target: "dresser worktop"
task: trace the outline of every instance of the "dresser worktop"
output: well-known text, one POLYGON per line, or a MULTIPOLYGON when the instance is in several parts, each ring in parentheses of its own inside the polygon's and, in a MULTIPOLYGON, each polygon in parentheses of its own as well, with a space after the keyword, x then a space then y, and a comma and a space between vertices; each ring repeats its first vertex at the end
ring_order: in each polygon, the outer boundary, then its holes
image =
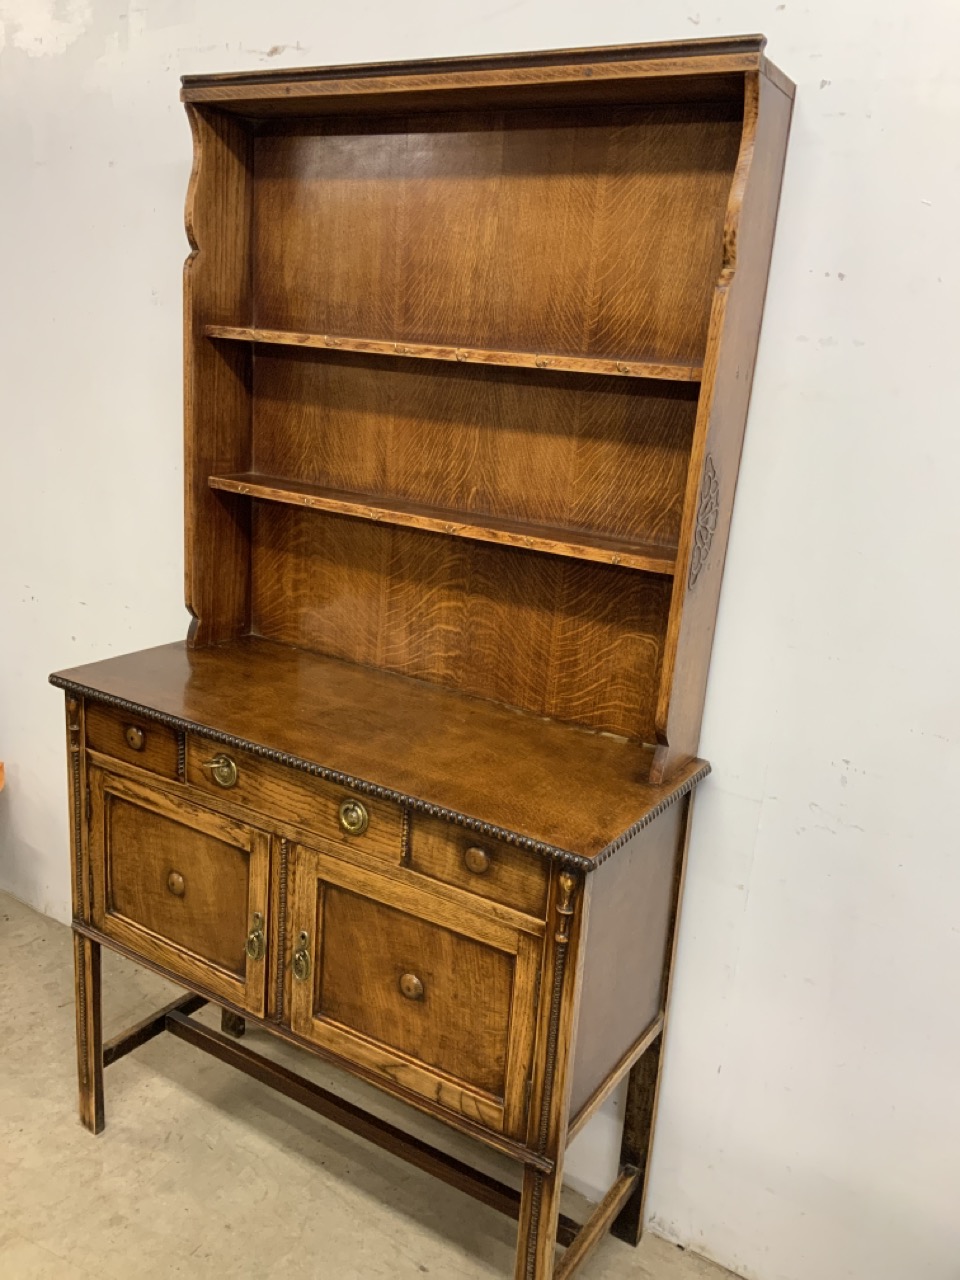
POLYGON ((371 794, 382 794, 514 841, 546 855, 566 854, 595 863, 703 777, 709 766, 695 759, 663 787, 646 782, 653 749, 623 739, 587 730, 411 679, 251 637, 210 648, 192 649, 182 641, 59 672, 50 679, 59 687, 159 718, 185 730, 200 730, 235 746, 251 748, 371 794))

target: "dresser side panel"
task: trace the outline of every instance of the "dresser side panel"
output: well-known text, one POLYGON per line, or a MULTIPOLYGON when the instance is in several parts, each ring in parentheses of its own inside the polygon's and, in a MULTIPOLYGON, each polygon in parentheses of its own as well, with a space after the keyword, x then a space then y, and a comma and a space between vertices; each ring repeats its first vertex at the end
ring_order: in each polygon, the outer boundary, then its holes
POLYGON ((608 1076, 661 1010, 666 956, 675 905, 678 861, 682 844, 684 804, 674 805, 593 874, 590 920, 586 941, 582 993, 570 1112, 575 1115, 608 1076))

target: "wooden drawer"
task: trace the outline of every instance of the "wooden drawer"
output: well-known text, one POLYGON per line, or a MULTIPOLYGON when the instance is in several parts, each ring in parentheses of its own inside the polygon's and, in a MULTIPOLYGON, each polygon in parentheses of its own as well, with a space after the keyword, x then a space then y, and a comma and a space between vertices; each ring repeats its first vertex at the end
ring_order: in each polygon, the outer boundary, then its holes
POLYGON ((85 710, 85 728, 86 744, 89 749, 174 780, 178 777, 178 745, 176 733, 162 724, 124 712, 119 712, 97 702, 88 701, 85 710))
POLYGON ((545 918, 549 875, 549 868, 542 859, 501 842, 481 837, 445 821, 415 814, 412 818, 409 866, 414 871, 508 906, 541 919, 545 918))
POLYGON ((288 822, 335 842, 360 848, 365 852, 399 865, 402 854, 403 816, 400 806, 370 798, 302 772, 233 748, 226 748, 201 737, 190 736, 187 741, 186 780, 193 787, 212 798, 249 808, 267 816, 273 822, 288 822), (359 831, 349 831, 351 817, 358 820, 359 831))
POLYGON ((196 983, 261 1017, 264 1011, 268 903, 269 837, 261 831, 189 803, 182 798, 103 771, 95 766, 90 769, 91 800, 90 851, 93 880, 93 921, 104 933, 190 983, 196 983))
POLYGON ((291 1026, 297 1033, 371 1072, 498 1131, 522 1137, 535 1024, 536 982, 540 951, 539 938, 448 903, 438 896, 301 845, 294 850, 296 867, 292 919, 292 967, 291 1026))

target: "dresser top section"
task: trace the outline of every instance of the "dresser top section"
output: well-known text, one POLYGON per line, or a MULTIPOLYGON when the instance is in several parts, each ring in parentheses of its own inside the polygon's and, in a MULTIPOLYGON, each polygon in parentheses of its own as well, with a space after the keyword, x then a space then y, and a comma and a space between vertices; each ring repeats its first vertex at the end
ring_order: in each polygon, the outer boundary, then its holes
POLYGON ((793 85, 764 55, 765 36, 746 35, 738 37, 515 53, 497 55, 235 73, 183 76, 182 100, 250 117, 281 115, 304 116, 388 111, 393 101, 398 111, 520 106, 533 99, 539 105, 569 101, 605 103, 673 101, 682 80, 684 100, 742 100, 744 73, 762 71, 792 95, 793 85))
POLYGON ((421 682, 256 638, 200 649, 175 643, 60 672, 50 678, 55 686, 260 754, 364 792, 384 796, 551 857, 591 869, 700 781, 710 769, 703 761, 693 761, 663 787, 647 783, 652 749, 421 682))

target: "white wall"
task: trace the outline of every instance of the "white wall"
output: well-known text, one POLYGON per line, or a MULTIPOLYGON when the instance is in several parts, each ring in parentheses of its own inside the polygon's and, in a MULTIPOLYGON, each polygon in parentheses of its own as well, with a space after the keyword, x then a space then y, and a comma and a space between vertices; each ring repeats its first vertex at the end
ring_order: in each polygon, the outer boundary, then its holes
MULTIPOLYGON (((716 765, 698 806, 651 1200, 656 1229, 763 1280, 955 1280, 960 1272, 960 1015, 960 860, 952 802, 960 766, 957 664, 960 440, 956 375, 960 166, 960 7, 952 0, 631 2, 359 0, 347 5, 288 0, 0 0, 0 610, 0 757, 7 760, 8 788, 0 799, 0 885, 63 920, 69 915, 61 698, 44 684, 49 670, 181 636, 180 265, 187 248, 180 223, 191 145, 177 96, 179 73, 767 31, 771 55, 800 86, 710 688, 702 750, 716 765)), ((612 1152, 602 1119, 573 1171, 589 1182, 612 1152)))

